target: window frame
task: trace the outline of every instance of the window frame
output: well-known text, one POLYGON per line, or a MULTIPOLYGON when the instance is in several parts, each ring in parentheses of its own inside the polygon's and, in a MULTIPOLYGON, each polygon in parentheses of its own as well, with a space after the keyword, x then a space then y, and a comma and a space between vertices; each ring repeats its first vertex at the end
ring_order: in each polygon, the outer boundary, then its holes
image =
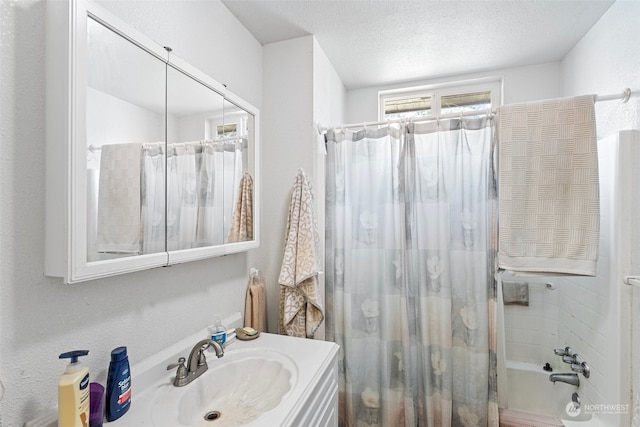
POLYGON ((470 93, 483 92, 490 92, 490 100, 492 109, 502 105, 502 95, 503 79, 500 77, 491 77, 491 78, 461 81, 419 86, 410 86, 378 91, 378 120, 383 121, 387 120, 384 113, 385 101, 391 99, 398 99, 429 96, 431 97, 431 114, 423 116, 416 116, 416 120, 423 119, 427 120, 431 117, 439 117, 441 114, 441 98, 445 96, 470 93))

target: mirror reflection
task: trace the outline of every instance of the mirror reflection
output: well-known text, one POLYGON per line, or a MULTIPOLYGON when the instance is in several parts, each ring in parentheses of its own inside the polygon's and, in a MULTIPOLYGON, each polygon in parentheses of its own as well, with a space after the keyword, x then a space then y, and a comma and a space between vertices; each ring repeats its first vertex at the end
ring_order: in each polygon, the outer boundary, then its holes
POLYGON ((211 88, 169 65, 167 75, 167 245, 168 251, 220 245, 253 239, 253 227, 252 208, 253 201, 252 180, 248 170, 248 114, 225 99, 211 88))
POLYGON ((86 122, 87 160, 87 261, 95 261, 165 251, 164 183, 165 95, 163 91, 166 67, 164 62, 92 19, 88 19, 86 122))
POLYGON ((226 99, 222 95, 177 67, 157 57, 91 18, 88 23, 86 130, 87 134, 87 261, 94 261, 145 254, 222 245, 228 243, 253 240, 253 161, 250 148, 254 137, 254 116, 226 99))
POLYGON ((249 142, 254 140, 254 116, 226 99, 224 105, 224 125, 218 128, 218 137, 223 143, 225 155, 225 205, 230 207, 226 210, 225 229, 226 243, 230 243, 253 240, 254 236, 253 207, 253 177, 251 173, 253 161, 250 155, 249 142))
POLYGON ((217 127, 223 123, 223 111, 224 99, 221 95, 169 65, 167 75, 167 117, 168 123, 167 168, 167 239, 168 251, 198 247, 219 245, 224 243, 224 158, 222 148, 217 142, 217 127))

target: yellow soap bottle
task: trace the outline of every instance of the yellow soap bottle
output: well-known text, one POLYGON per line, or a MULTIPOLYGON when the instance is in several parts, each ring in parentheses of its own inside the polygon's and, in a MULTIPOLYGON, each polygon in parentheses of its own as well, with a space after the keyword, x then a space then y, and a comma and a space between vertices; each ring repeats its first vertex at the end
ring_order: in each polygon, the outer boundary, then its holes
POLYGON ((89 427, 90 390, 89 383, 89 369, 78 362, 78 357, 88 355, 88 350, 77 350, 61 354, 58 358, 63 359, 69 358, 70 362, 67 366, 66 370, 60 378, 58 386, 58 427, 89 427))

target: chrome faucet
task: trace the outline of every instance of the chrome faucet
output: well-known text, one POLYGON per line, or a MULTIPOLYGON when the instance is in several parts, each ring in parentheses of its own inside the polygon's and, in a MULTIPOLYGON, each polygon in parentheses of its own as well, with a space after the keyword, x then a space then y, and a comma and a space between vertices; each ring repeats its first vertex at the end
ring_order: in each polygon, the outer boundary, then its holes
POLYGON ((208 368, 204 351, 211 346, 215 351, 216 356, 220 358, 224 356, 224 351, 218 343, 210 339, 205 339, 198 342, 192 349, 187 360, 183 357, 179 358, 178 363, 171 364, 167 366, 167 370, 177 368, 176 376, 174 380, 174 386, 179 387, 185 386, 206 372, 208 368), (187 362, 186 367, 185 362, 187 362))
MULTIPOLYGON (((565 357, 571 358, 575 358, 576 354, 569 346, 568 346, 563 349, 564 348, 554 349, 554 351, 555 355, 563 357, 563 361, 565 361, 564 358, 565 357)), ((564 362, 567 363, 569 363, 568 362, 564 362)))
POLYGON ((578 386, 580 385, 580 381, 577 373, 554 373, 549 375, 549 380, 555 384, 557 381, 566 383, 571 385, 578 386))

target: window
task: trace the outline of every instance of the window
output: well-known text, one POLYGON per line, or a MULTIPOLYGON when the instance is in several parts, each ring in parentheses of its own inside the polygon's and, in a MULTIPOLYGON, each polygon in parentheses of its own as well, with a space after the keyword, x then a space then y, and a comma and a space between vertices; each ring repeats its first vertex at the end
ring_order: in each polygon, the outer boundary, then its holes
POLYGON ((231 123, 233 124, 218 125, 217 128, 217 137, 218 139, 223 138, 228 138, 237 136, 237 123, 231 123))
POLYGON ((501 104, 501 81, 497 79, 491 79, 472 82, 462 82, 450 84, 436 85, 391 90, 379 92, 379 120, 398 119, 416 117, 424 117, 463 112, 484 110, 496 107, 501 104))

